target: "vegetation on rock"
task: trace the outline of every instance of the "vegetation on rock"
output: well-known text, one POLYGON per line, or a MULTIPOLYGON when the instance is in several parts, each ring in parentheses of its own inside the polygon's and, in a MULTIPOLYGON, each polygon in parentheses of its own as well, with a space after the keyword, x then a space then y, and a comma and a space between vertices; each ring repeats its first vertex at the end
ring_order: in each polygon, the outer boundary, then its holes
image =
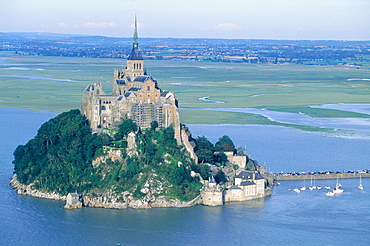
POLYGON ((214 146, 206 137, 202 136, 196 138, 195 141, 196 145, 195 152, 198 158, 198 163, 208 163, 213 164, 219 166, 224 166, 228 161, 226 154, 224 152, 235 152, 235 146, 233 142, 230 137, 225 135, 218 140, 214 146))
POLYGON ((14 153, 15 174, 20 182, 24 184, 33 184, 37 189, 49 192, 56 192, 63 195, 76 191, 82 194, 98 197, 108 193, 117 201, 125 201, 126 196, 131 196, 135 198, 142 198, 146 196, 163 196, 169 199, 177 199, 183 201, 189 200, 197 196, 202 185, 197 177, 191 177, 191 171, 198 173, 205 179, 209 177, 209 171, 208 166, 201 164, 196 164, 189 156, 184 146, 179 146, 174 136, 174 131, 172 127, 158 129, 158 123, 152 122, 151 127, 136 134, 136 151, 128 153, 126 139, 128 133, 137 129, 136 125, 130 120, 126 120, 122 123, 114 136, 115 142, 106 134, 92 134, 91 130, 78 110, 73 110, 61 114, 45 123, 41 126, 35 138, 31 140, 26 144, 18 146, 14 153), (106 153, 110 151, 118 151, 119 155, 113 158, 106 153), (97 156, 101 162, 93 165, 93 160, 97 160, 97 156))
POLYGON ((100 153, 102 146, 109 144, 111 139, 106 135, 99 135, 91 134, 91 130, 89 126, 85 124, 83 117, 78 110, 71 110, 71 111, 63 113, 43 124, 38 131, 36 137, 24 145, 19 145, 14 152, 14 170, 19 181, 24 184, 35 183, 36 188, 42 190, 59 193, 63 195, 76 190, 80 192, 89 188, 93 185, 92 180, 100 178, 95 174, 91 163, 94 157, 100 153))

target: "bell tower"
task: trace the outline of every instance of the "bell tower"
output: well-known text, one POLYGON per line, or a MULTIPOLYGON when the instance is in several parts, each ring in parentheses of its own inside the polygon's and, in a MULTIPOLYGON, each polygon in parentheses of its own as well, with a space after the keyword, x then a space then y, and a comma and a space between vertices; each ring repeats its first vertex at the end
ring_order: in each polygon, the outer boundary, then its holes
POLYGON ((135 13, 135 27, 133 41, 133 47, 131 53, 128 58, 127 61, 127 66, 126 75, 130 77, 131 81, 133 81, 137 76, 144 75, 144 61, 138 47, 138 42, 137 21, 137 17, 135 13))

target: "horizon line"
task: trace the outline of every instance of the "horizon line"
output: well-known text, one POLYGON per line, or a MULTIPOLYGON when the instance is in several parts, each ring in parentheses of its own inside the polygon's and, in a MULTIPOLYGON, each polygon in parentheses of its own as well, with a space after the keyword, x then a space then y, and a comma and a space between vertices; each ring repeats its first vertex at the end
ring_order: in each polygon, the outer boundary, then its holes
MULTIPOLYGON (((140 37, 140 39, 158 38, 169 39, 212 39, 233 40, 266 40, 287 41, 332 41, 353 42, 370 42, 370 39, 351 39, 302 39, 270 38, 220 38, 222 37, 217 38, 213 37, 140 37)), ((15 31, 13 32, 0 32, 1 33, 13 34, 18 33, 22 33, 27 34, 25 33, 34 34, 42 34, 63 35, 83 36, 92 37, 97 37, 118 38, 132 38, 133 37, 113 36, 100 35, 86 34, 62 33, 52 32, 37 32, 15 31)))

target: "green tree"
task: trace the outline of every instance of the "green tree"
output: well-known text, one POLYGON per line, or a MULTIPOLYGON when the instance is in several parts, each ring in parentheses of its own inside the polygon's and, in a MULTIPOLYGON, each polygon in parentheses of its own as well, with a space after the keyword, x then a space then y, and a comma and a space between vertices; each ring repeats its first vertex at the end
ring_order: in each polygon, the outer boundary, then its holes
POLYGON ((215 181, 218 183, 224 183, 228 181, 228 180, 225 174, 222 170, 218 170, 218 171, 214 177, 215 181))
POLYGON ((196 145, 195 150, 196 151, 201 149, 205 149, 209 150, 213 152, 214 150, 214 145, 204 136, 198 136, 195 140, 196 145))
POLYGON ((194 151, 195 149, 195 154, 197 155, 199 164, 200 163, 214 163, 213 158, 214 149, 214 145, 204 136, 199 136, 195 139, 195 143, 196 145, 194 151))
POLYGON ((118 131, 114 136, 115 140, 119 140, 125 137, 131 132, 135 132, 137 129, 137 125, 130 119, 125 119, 118 127, 118 131))
POLYGON ((246 148, 242 147, 238 147, 240 148, 237 148, 236 153, 238 156, 242 156, 246 155, 246 148))
POLYGON ((154 131, 155 130, 157 129, 159 125, 157 121, 152 121, 150 125, 150 129, 154 131))
POLYGON ((217 152, 219 153, 215 153, 213 156, 213 161, 214 163, 218 163, 223 166, 227 163, 228 159, 225 153, 223 152, 217 152))
POLYGON ((211 150, 205 149, 200 149, 195 152, 198 158, 198 162, 201 163, 209 163, 213 164, 214 162, 213 156, 213 152, 211 150))
POLYGON ((256 169, 256 165, 257 163, 251 159, 248 158, 247 161, 246 166, 246 170, 253 171, 257 170, 256 169))
POLYGON ((224 135, 217 141, 215 145, 215 149, 218 151, 230 151, 234 152, 235 150, 235 146, 233 142, 228 135, 224 135))

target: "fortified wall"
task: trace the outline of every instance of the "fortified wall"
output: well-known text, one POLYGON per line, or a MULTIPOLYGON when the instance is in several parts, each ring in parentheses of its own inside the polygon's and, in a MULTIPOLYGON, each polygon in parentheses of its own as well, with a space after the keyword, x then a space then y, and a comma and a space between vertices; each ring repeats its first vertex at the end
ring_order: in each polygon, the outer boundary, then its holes
POLYGON ((271 188, 268 184, 268 181, 257 171, 243 171, 238 172, 235 177, 234 184, 228 187, 222 187, 216 183, 212 176, 212 178, 210 181, 206 181, 204 186, 201 191, 202 201, 203 205, 214 206, 222 205, 226 202, 241 201, 245 201, 265 197, 271 194, 271 188))

